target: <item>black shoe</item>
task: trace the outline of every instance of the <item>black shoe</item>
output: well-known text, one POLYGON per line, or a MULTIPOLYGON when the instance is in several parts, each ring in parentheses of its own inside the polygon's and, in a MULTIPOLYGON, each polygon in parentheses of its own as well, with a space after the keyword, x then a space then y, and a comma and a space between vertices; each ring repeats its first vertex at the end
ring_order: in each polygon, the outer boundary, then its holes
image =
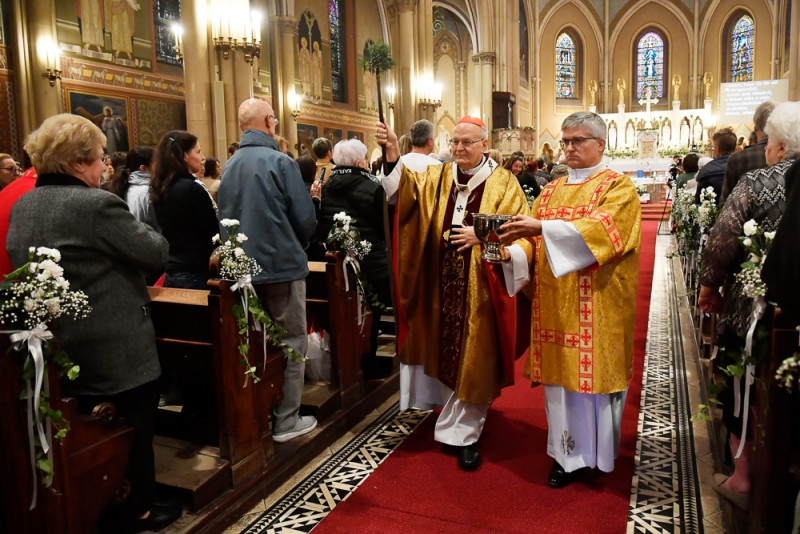
POLYGON ((548 477, 548 485, 552 488, 558 489, 566 486, 573 481, 571 473, 565 472, 562 466, 555 460, 548 477))
POLYGON ((149 516, 143 519, 136 519, 131 526, 130 532, 139 532, 148 531, 157 532, 163 529, 181 517, 182 513, 181 507, 177 505, 173 505, 169 506, 156 504, 152 506, 149 516))
POLYGON ((477 469, 482 461, 477 448, 477 444, 471 444, 463 447, 459 447, 458 458, 458 462, 461 469, 465 471, 471 471, 477 469))

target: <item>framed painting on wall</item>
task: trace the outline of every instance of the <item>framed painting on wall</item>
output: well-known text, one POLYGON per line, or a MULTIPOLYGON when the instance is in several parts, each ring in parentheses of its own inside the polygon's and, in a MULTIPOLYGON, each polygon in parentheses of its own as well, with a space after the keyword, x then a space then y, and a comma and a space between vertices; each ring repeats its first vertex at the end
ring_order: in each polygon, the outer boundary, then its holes
POLYGON ((297 130, 298 144, 297 148, 299 157, 306 154, 311 154, 312 150, 312 145, 314 141, 318 136, 318 127, 314 125, 310 125, 299 123, 297 123, 297 130))
POLYGON ((343 137, 343 132, 341 129, 329 128, 325 127, 323 131, 323 136, 328 138, 331 142, 334 145, 340 141, 343 137))
POLYGON ((105 134, 107 139, 106 151, 109 155, 118 151, 127 152, 131 146, 130 131, 130 112, 128 102, 128 98, 80 91, 72 89, 66 89, 66 98, 67 108, 70 113, 82 116, 94 122, 105 134))
POLYGON ((348 130, 347 135, 347 139, 357 139, 363 143, 364 143, 364 132, 348 130))

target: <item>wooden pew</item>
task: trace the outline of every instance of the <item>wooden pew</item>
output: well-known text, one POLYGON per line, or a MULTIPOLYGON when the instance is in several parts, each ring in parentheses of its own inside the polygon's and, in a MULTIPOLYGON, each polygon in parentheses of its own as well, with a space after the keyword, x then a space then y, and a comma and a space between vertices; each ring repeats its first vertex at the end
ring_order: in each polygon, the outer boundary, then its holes
POLYGON ((175 379, 180 389, 189 390, 191 399, 213 396, 216 400, 214 413, 205 419, 202 405, 186 425, 182 415, 163 409, 159 411, 162 424, 158 426, 156 443, 157 477, 159 484, 171 488, 189 506, 189 530, 223 524, 227 515, 236 513, 237 509, 294 474, 294 469, 315 456, 396 390, 398 375, 366 389, 360 367, 361 354, 369 349, 369 321, 362 330, 356 324, 356 298, 352 279, 349 294, 344 291, 342 259, 333 257, 331 262, 311 264, 311 274, 307 281, 307 302, 309 313, 315 313, 331 335, 331 384, 306 386, 301 412, 314 413, 321 420, 317 431, 279 446, 273 443, 269 420, 272 408, 282 400, 283 372, 285 368, 284 354, 268 344, 266 367, 259 333, 251 332, 250 359, 262 381, 243 388, 244 372, 238 353, 239 334, 231 309, 235 302, 229 281, 211 279, 208 291, 150 288, 152 311, 163 372, 175 379), (206 427, 206 431, 197 432, 197 426, 206 427))
POLYGON ((22 386, 19 378, 22 359, 10 351, 8 337, 3 334, 0 338, 0 374, 5 377, 3 386, 0 390, 0 415, 3 435, 0 444, 0 533, 56 533, 69 532, 92 533, 98 531, 98 519, 102 510, 112 503, 124 501, 130 489, 125 477, 134 430, 116 416, 114 406, 108 403, 99 404, 92 415, 78 414, 76 399, 60 397, 60 378, 54 370, 48 373, 51 407, 61 410, 71 429, 61 443, 54 442, 52 457, 54 469, 53 491, 46 490, 32 474, 28 446, 26 403, 19 399, 22 386), (38 497, 35 509, 30 511, 33 484, 38 484, 38 497))
POLYGON ((751 461, 751 498, 749 518, 749 532, 753 534, 760 533, 791 533, 800 467, 800 430, 800 393, 791 394, 777 385, 775 374, 782 361, 798 351, 798 332, 795 325, 786 320, 779 310, 774 315, 771 333, 771 354, 769 360, 761 364, 757 370, 750 413, 750 426, 754 449, 751 461))

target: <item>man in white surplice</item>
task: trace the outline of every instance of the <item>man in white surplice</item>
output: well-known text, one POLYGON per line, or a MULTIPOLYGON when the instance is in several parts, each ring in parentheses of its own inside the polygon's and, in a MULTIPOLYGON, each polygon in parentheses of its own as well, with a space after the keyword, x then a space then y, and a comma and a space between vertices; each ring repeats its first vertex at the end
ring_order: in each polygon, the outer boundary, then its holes
POLYGON ((602 161, 606 140, 606 126, 601 116, 588 112, 576 112, 563 121, 561 144, 570 173, 548 184, 532 206, 533 217, 517 216, 502 227, 501 241, 509 243, 522 237, 532 239, 536 245, 530 355, 524 373, 535 382, 543 384, 548 424, 548 454, 555 459, 547 482, 551 487, 559 488, 573 481, 575 472, 583 468, 598 468, 606 473, 612 471, 619 448, 621 419, 632 370, 633 343, 641 234, 641 207, 635 187, 629 177, 606 168, 602 161))

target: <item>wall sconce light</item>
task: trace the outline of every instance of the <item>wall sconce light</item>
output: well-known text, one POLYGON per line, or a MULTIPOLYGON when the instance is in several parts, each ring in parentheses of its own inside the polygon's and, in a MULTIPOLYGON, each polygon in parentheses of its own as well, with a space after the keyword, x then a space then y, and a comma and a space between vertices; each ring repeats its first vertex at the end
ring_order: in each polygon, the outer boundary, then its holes
POLYGON ((229 59, 231 51, 241 50, 244 60, 251 65, 261 53, 261 14, 255 11, 249 12, 239 9, 233 9, 227 4, 216 2, 212 8, 212 37, 215 47, 222 52, 223 59, 229 59))
POLYGON ((174 36, 175 41, 175 45, 173 47, 176 57, 179 61, 183 61, 182 46, 182 37, 183 31, 181 26, 177 24, 173 24, 171 27, 171 30, 174 36))
POLYGON ((300 105, 303 99, 303 95, 299 95, 292 91, 288 95, 287 102, 290 108, 291 115, 296 122, 301 113, 300 105))
POLYGON ((395 107, 395 102, 396 90, 394 86, 388 86, 387 89, 388 98, 387 101, 387 107, 393 111, 395 107))
POLYGON ((427 109, 429 107, 434 111, 442 105, 442 88, 441 84, 433 83, 428 84, 426 83, 419 99, 419 103, 423 109, 427 109))
POLYGON ((39 50, 44 50, 45 62, 45 66, 46 70, 42 73, 43 77, 47 78, 51 86, 54 87, 56 80, 60 80, 62 72, 59 68, 60 66, 60 52, 57 46, 53 42, 50 41, 46 42, 40 43, 39 50))

